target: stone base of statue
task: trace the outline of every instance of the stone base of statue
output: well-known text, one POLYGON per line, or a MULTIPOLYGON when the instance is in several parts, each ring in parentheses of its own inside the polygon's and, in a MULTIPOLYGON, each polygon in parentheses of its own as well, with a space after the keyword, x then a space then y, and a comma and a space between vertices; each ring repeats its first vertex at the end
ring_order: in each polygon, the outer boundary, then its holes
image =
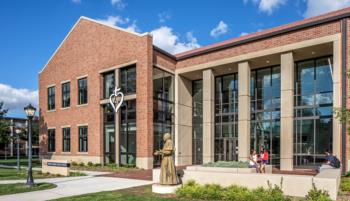
POLYGON ((179 184, 175 185, 165 185, 157 184, 153 184, 152 187, 152 191, 153 193, 164 194, 174 194, 178 188, 179 188, 183 185, 179 184))

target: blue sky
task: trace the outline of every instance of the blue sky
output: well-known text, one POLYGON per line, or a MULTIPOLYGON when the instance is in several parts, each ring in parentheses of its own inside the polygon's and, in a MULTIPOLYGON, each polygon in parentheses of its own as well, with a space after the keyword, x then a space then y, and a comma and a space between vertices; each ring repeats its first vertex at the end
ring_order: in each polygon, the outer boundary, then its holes
POLYGON ((213 1, 205 0, 199 1, 193 0, 79 0, 1 0, 0 5, 0 17, 1 21, 0 30, 0 100, 5 102, 5 106, 10 109, 9 116, 23 116, 22 107, 29 102, 37 104, 38 74, 74 24, 80 16, 85 16, 135 31, 140 32, 151 32, 154 36, 154 43, 169 52, 176 53, 262 30, 341 8, 350 6, 350 0, 219 0, 213 1))

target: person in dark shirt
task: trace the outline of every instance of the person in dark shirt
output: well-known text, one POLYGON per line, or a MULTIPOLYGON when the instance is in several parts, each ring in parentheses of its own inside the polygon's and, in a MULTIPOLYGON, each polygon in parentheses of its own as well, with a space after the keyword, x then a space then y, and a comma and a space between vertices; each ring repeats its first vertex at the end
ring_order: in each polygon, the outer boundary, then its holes
POLYGON ((322 167, 319 167, 319 172, 323 170, 323 169, 327 169, 340 168, 340 161, 333 155, 327 150, 325 152, 326 157, 325 155, 325 163, 320 166, 322 167))
POLYGON ((325 160, 325 164, 329 165, 333 167, 335 167, 336 160, 334 155, 333 157, 332 153, 331 155, 329 151, 326 151, 325 154, 326 155, 325 160))

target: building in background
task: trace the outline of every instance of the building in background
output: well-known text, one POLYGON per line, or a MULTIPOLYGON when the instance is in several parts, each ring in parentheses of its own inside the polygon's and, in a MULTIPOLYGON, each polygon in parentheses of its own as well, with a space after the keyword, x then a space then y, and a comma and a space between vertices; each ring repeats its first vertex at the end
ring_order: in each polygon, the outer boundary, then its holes
MULTIPOLYGON (((5 158, 17 156, 17 134, 19 137, 19 145, 20 155, 23 156, 27 156, 28 152, 27 140, 25 139, 27 128, 27 119, 23 118, 7 117, 3 118, 9 123, 10 129, 10 134, 11 138, 10 142, 6 144, 2 144, 0 148, 0 156, 1 158, 5 158)), ((39 154, 39 144, 37 136, 35 141, 34 139, 32 151, 34 156, 38 156, 39 154)), ((38 118, 34 118, 33 123, 34 127, 38 125, 38 118)))
POLYGON ((39 78, 40 118, 40 144, 42 157, 75 161, 107 164, 134 165, 141 168, 150 169, 159 164, 159 158, 153 156, 154 151, 162 146, 162 135, 166 132, 172 133, 176 148, 175 157, 176 165, 199 164, 222 160, 227 161, 237 160, 247 161, 251 149, 259 150, 264 147, 270 151, 270 163, 284 170, 313 167, 323 162, 323 152, 328 149, 341 159, 345 167, 350 158, 349 139, 344 126, 333 116, 333 108, 346 107, 346 73, 348 66, 350 23, 350 8, 334 12, 236 38, 175 55, 170 54, 152 44, 152 35, 147 33, 139 34, 83 17, 79 19, 40 73, 39 78), (125 101, 116 115, 109 104, 109 98, 116 85, 125 95, 125 101))

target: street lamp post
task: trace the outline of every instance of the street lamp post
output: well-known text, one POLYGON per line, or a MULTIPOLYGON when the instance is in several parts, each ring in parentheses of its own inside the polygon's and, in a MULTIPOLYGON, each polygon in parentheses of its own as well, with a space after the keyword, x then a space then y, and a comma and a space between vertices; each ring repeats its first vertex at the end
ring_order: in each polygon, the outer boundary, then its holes
POLYGON ((16 136, 17 134, 16 138, 17 144, 16 142, 17 148, 16 146, 17 150, 17 171, 20 171, 20 149, 19 144, 20 140, 19 138, 20 130, 18 129, 16 129, 16 136))
POLYGON ((28 175, 26 185, 33 186, 34 184, 34 182, 32 172, 32 120, 34 116, 36 110, 37 109, 30 104, 24 108, 26 114, 28 119, 28 157, 28 175))

